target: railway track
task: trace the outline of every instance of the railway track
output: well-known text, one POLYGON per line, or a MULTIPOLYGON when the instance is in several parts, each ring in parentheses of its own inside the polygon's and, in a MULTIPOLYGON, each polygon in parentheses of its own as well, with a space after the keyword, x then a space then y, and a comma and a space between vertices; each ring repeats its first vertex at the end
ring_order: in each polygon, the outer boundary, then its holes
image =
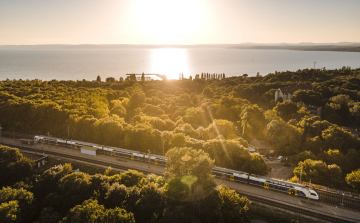
POLYGON ((351 210, 356 211, 360 211, 360 200, 352 198, 346 197, 341 196, 343 195, 338 195, 318 190, 317 192, 320 198, 320 202, 331 205, 336 206, 341 206, 342 208, 351 210))
POLYGON ((257 195, 246 193, 241 192, 243 191, 236 190, 237 193, 241 196, 247 196, 250 201, 257 202, 263 204, 270 205, 270 206, 289 211, 303 215, 331 222, 338 223, 351 223, 359 221, 356 219, 346 219, 335 216, 331 216, 329 213, 311 210, 303 208, 299 208, 299 206, 290 205, 290 204, 279 201, 277 201, 273 199, 256 196, 257 195))
MULTIPOLYGON (((286 210, 303 215, 331 222, 340 223, 347 223, 358 222, 358 219, 346 219, 335 215, 331 216, 329 213, 311 210, 305 208, 300 206, 291 205, 291 204, 280 201, 275 200, 271 198, 260 197, 255 194, 250 193, 241 191, 240 190, 236 190, 239 195, 248 197, 250 201, 272 206, 277 208, 286 210)), ((119 163, 111 163, 104 161, 92 159, 86 157, 71 155, 72 154, 61 153, 54 151, 48 151, 47 149, 46 153, 50 155, 57 156, 84 162, 105 166, 111 165, 114 168, 126 170, 130 167, 123 165, 119 163)), ((29 151, 38 152, 42 152, 42 150, 29 147, 25 146, 21 146, 12 144, 5 144, 3 145, 14 147, 14 146, 20 149, 29 151)), ((146 174, 154 173, 154 170, 150 170, 142 168, 142 169, 136 168, 140 171, 146 174)), ((344 201, 345 204, 345 198, 344 201)), ((350 202, 347 203, 350 204, 350 202)))

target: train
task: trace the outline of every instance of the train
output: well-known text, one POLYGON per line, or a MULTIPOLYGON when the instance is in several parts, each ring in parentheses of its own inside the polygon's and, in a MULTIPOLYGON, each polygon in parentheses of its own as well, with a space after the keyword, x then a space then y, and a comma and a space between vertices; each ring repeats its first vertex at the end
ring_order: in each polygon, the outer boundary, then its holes
POLYGON ((214 167, 211 173, 220 178, 228 179, 231 181, 245 183, 265 188, 266 189, 276 190, 282 192, 287 193, 290 195, 301 197, 309 198, 315 200, 319 200, 319 196, 313 188, 304 186, 299 184, 289 182, 260 176, 252 176, 245 172, 228 169, 220 167, 214 167))
MULTIPOLYGON (((286 181, 278 180, 261 176, 253 176, 245 172, 219 167, 214 167, 212 174, 219 178, 227 179, 231 181, 245 183, 261 187, 286 193, 290 195, 307 198, 314 200, 319 200, 319 195, 313 188, 294 183, 291 183, 286 181)), ((81 149, 83 146, 87 146, 97 148, 97 152, 107 155, 116 156, 133 160, 154 163, 152 164, 166 166, 166 157, 164 156, 152 154, 150 155, 137 151, 120 148, 105 146, 97 144, 73 140, 68 140, 40 135, 36 135, 33 142, 60 146, 77 149, 81 149)))

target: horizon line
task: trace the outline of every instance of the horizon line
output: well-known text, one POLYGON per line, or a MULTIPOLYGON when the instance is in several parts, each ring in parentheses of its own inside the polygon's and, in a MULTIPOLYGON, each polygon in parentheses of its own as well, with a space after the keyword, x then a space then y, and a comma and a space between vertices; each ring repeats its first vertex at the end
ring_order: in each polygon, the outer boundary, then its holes
POLYGON ((301 42, 293 43, 289 42, 269 43, 248 42, 234 43, 205 43, 183 44, 140 44, 118 43, 78 43, 70 44, 64 43, 42 44, 0 44, 0 46, 85 46, 89 45, 100 46, 118 45, 118 46, 122 45, 133 46, 192 46, 213 45, 242 45, 246 44, 271 45, 282 45, 286 44, 289 45, 294 44, 292 45, 303 44, 312 44, 310 45, 318 44, 322 45, 327 44, 360 44, 360 42, 343 41, 341 42, 301 42))

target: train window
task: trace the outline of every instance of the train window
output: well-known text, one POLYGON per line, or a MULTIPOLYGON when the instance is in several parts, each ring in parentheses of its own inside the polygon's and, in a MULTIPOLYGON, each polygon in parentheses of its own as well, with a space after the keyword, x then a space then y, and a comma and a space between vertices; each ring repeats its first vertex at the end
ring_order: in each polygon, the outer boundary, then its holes
POLYGON ((312 193, 311 194, 312 196, 316 196, 316 194, 312 193))

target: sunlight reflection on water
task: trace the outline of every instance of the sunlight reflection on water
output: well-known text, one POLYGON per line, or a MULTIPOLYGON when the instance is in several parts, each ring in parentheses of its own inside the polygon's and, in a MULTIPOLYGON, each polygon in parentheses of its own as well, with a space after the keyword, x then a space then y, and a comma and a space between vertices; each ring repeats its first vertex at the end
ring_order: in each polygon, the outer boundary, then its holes
POLYGON ((170 79, 177 79, 179 78, 179 74, 183 73, 186 74, 189 68, 188 62, 187 49, 167 48, 163 49, 152 49, 151 69, 151 73, 163 74, 167 76, 169 80, 170 79))

